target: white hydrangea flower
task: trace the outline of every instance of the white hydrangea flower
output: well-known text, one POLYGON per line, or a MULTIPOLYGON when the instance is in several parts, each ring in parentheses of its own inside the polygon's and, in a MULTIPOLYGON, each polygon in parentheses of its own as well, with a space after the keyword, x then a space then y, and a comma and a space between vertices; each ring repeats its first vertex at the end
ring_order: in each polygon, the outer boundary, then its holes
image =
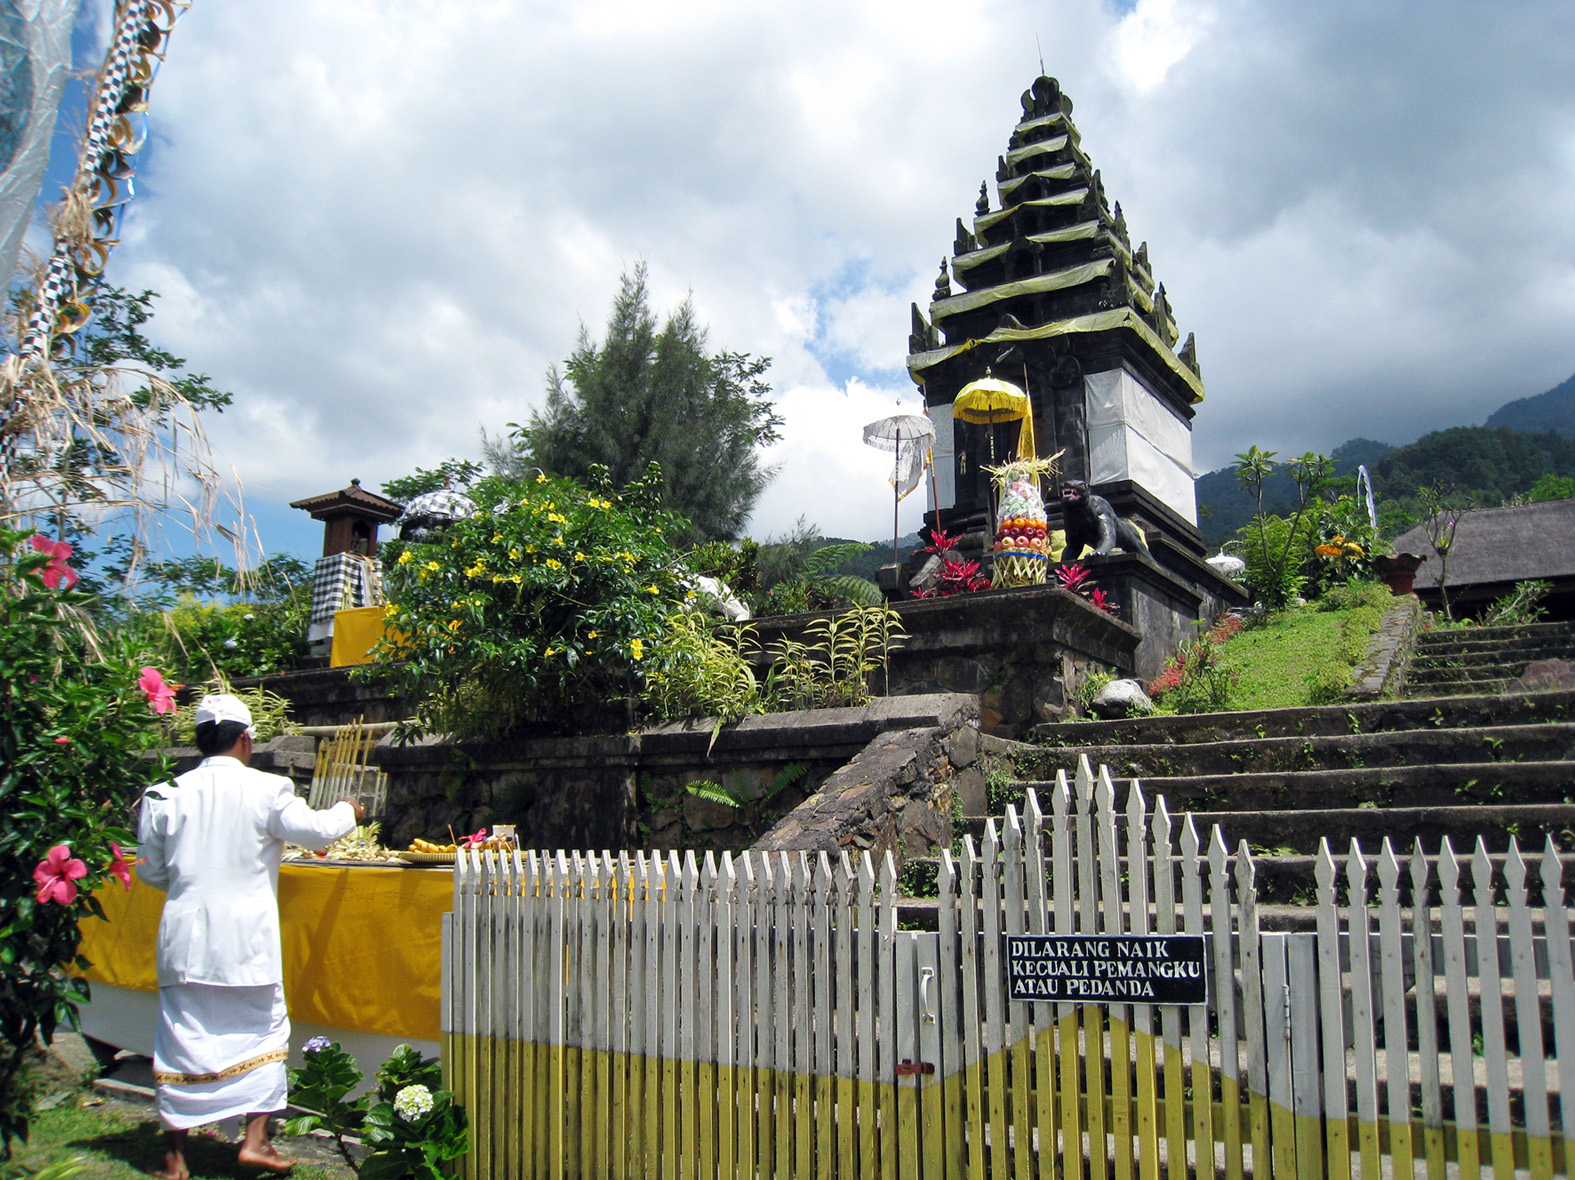
POLYGON ((395 1113, 409 1123, 430 1112, 433 1107, 433 1100, 429 1089, 425 1085, 413 1084, 399 1091, 394 1100, 393 1105, 395 1113))

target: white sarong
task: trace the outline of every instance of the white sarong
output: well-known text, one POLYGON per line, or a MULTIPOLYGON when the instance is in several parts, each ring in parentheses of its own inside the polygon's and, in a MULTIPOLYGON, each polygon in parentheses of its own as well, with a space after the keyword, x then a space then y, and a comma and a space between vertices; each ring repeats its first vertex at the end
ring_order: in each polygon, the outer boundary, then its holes
POLYGON ((255 986, 223 986, 204 984, 179 984, 160 988, 160 1017, 155 1036, 153 1074, 157 1087, 157 1108, 164 1129, 178 1130, 255 1113, 272 1113, 285 1108, 290 1027, 282 984, 255 986))

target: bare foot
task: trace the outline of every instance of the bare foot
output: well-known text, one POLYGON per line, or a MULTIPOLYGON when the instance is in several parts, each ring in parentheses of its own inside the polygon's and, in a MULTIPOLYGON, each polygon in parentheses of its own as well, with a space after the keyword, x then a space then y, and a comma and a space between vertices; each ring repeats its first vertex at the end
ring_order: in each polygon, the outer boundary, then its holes
POLYGON ((158 1180, 190 1180, 190 1173, 182 1150, 171 1149, 166 1151, 165 1161, 162 1169, 150 1170, 148 1174, 158 1180))
MULTIPOLYGON (((288 1173, 295 1165, 295 1161, 278 1153, 270 1142, 255 1149, 244 1144, 238 1150, 237 1162, 243 1166, 279 1174, 288 1173)), ((187 1180, 183 1177, 171 1180, 187 1180)))

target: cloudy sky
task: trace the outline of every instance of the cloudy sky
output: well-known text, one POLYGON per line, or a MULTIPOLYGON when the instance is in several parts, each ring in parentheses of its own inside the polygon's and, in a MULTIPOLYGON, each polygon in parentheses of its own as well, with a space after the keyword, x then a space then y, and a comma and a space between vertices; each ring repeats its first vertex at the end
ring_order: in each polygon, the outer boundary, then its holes
MULTIPOLYGON (((110 279, 163 294, 153 336, 236 394, 236 405, 209 425, 219 457, 238 471, 268 548, 312 554, 321 534, 285 502, 360 479, 369 486, 451 456, 477 457, 481 430, 497 433, 541 401, 545 368, 568 353, 582 323, 599 333, 621 272, 644 258, 659 310, 691 294, 713 345, 770 356, 785 438, 769 457, 782 472, 755 512, 754 535, 781 533, 801 514, 830 534, 876 537, 891 526, 882 457, 860 444, 859 426, 919 400, 904 370, 910 301, 927 303, 939 262, 1004 146, 1040 64, 1066 88, 1087 150, 1165 283, 1183 333, 1195 331, 1208 394, 1194 424, 1197 471, 1219 467, 1250 443, 1296 453, 1362 436, 1400 443, 1441 426, 1476 423, 1505 400, 1539 393, 1575 373, 1575 5, 1547 2, 1156 0, 764 0, 753 4, 650 0, 198 0, 178 26, 153 94, 149 142, 110 279)), ((86 0, 84 21, 102 29, 104 0, 86 0)))

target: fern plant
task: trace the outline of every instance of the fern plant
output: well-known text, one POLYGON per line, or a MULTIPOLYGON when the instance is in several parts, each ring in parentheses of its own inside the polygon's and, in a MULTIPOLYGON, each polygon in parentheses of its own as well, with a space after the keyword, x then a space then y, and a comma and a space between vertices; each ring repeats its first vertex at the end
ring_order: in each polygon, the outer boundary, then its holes
POLYGON ((693 796, 729 807, 740 808, 753 804, 765 804, 808 773, 809 765, 803 762, 786 763, 762 793, 757 796, 747 795, 739 788, 703 780, 695 780, 686 785, 685 790, 693 796))

